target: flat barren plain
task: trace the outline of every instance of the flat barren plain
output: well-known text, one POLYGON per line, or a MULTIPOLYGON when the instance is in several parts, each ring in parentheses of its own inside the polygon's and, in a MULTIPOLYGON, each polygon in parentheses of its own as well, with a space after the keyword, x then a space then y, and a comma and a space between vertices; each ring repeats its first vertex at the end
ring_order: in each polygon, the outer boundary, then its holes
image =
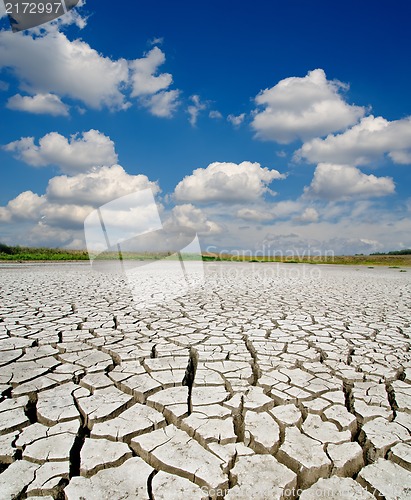
MULTIPOLYGON (((185 295, 137 309, 123 274, 95 272, 88 263, 46 264, 2 264, 0 268, 0 499, 40 498, 49 500, 196 499, 258 500, 335 498, 342 499, 411 499, 411 270, 323 265, 212 262, 204 264, 205 282, 185 295)), ((141 283, 142 290, 149 290, 152 283, 141 283)))

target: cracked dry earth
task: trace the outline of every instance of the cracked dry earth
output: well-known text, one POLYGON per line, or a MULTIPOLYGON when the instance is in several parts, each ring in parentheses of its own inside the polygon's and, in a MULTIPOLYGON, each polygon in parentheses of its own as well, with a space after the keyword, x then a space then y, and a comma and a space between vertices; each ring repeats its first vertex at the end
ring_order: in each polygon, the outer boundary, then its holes
POLYGON ((406 499, 411 499, 411 359, 410 355, 411 315, 411 274, 392 269, 358 269, 345 267, 232 263, 207 263, 205 285, 185 296, 141 310, 135 309, 123 275, 97 273, 84 264, 2 265, 0 271, 0 471, 0 499, 87 499, 245 499, 406 499))

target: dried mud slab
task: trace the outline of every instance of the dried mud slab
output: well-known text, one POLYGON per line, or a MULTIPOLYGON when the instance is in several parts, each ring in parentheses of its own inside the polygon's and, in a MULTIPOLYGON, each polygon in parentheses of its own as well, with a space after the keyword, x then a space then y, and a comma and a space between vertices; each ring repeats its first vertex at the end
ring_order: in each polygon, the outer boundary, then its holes
MULTIPOLYGON (((42 498, 47 500, 194 499, 308 500, 321 497, 344 499, 360 498, 411 499, 411 273, 400 273, 395 269, 372 269, 344 267, 237 263, 205 263, 205 282, 181 297, 139 308, 122 275, 114 272, 97 273, 85 263, 1 265, 0 275, 0 499, 42 498)), ((152 284, 145 273, 135 290, 149 291, 152 284)))

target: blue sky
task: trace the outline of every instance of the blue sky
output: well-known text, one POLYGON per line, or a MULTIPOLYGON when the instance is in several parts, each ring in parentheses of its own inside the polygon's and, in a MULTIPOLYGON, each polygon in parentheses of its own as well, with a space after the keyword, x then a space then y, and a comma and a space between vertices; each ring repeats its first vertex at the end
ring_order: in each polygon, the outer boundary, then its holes
POLYGON ((2 176, 0 187, 0 242, 84 248, 83 220, 94 208, 133 191, 151 186, 156 193, 164 223, 170 227, 186 227, 199 233, 203 251, 208 248, 300 252, 306 249, 339 253, 369 252, 411 247, 411 126, 410 5, 408 1, 385 2, 273 1, 241 2, 123 2, 120 8, 105 0, 85 3, 57 21, 23 33, 11 33, 6 16, 0 19, 0 161, 2 176))

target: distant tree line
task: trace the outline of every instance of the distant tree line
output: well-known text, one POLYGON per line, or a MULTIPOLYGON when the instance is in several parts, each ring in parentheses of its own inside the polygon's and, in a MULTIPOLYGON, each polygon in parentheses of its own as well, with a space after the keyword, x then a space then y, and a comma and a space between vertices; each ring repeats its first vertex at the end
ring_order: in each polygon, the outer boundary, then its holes
POLYGON ((0 260, 75 260, 87 260, 89 257, 87 251, 83 250, 72 250, 53 248, 45 248, 47 247, 36 248, 16 246, 10 246, 0 242, 0 260))
POLYGON ((397 250, 388 252, 376 252, 369 254, 372 255, 411 255, 411 249, 405 249, 401 250, 397 250))
POLYGON ((16 253, 18 253, 17 248, 18 247, 11 247, 5 244, 1 243, 0 244, 0 253, 3 253, 8 255, 12 255, 16 253))

